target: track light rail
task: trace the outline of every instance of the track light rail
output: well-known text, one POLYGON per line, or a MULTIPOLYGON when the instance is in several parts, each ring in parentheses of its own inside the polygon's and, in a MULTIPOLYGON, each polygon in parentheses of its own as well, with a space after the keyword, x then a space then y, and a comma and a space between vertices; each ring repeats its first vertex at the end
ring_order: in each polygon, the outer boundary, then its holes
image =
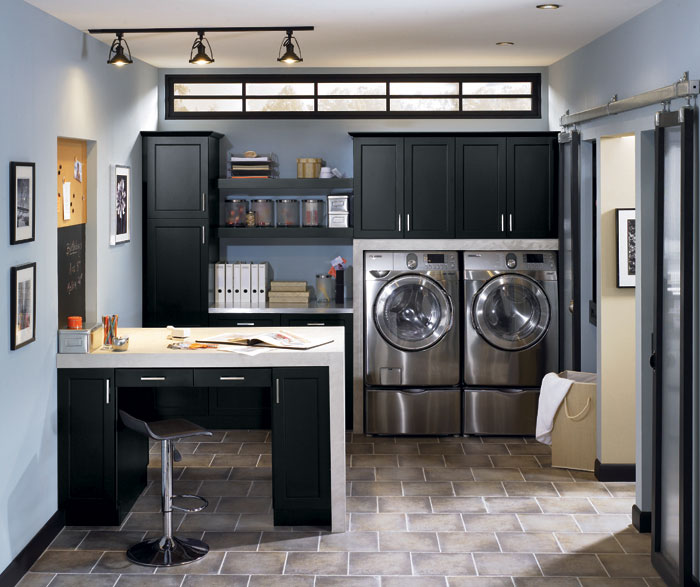
POLYGON ((202 31, 207 33, 230 32, 241 32, 292 31, 309 31, 314 30, 315 26, 282 26, 242 27, 203 27, 176 28, 120 28, 98 29, 88 29, 88 33, 93 34, 116 34, 120 33, 124 34, 155 33, 198 33, 202 31))

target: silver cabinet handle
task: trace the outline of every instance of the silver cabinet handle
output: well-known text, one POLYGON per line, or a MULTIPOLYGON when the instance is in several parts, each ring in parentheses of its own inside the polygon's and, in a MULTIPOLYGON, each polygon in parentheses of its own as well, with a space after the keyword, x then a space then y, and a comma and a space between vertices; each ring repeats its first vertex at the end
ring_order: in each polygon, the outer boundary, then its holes
POLYGON ((220 376, 220 381, 244 381, 246 377, 238 376, 220 376))
POLYGON ((406 229, 407 232, 410 232, 410 214, 407 214, 406 229))
POLYGON ((509 214, 509 231, 512 231, 513 229, 513 213, 509 214))
POLYGON ((501 231, 504 232, 505 230, 505 225, 504 221, 505 215, 503 214, 501 214, 501 231))
POLYGON ((161 376, 143 376, 139 378, 142 381, 165 381, 167 377, 161 376))
POLYGON ((398 217, 398 231, 400 232, 402 231, 401 214, 399 214, 398 217))
POLYGON ((276 379, 276 403, 279 404, 280 402, 279 382, 279 379, 276 379))
POLYGON ((106 378, 105 383, 106 403, 107 404, 111 403, 110 402, 110 380, 106 378))
POLYGON ((255 326, 255 323, 253 322, 237 322, 236 325, 239 326, 255 326))
POLYGON ((206 211, 206 197, 205 193, 202 193, 202 211, 206 211))
POLYGON ((321 322, 311 322, 307 323, 307 326, 325 326, 325 323, 321 322))
POLYGON ((205 226, 202 226, 202 243, 203 245, 206 244, 205 237, 205 226))

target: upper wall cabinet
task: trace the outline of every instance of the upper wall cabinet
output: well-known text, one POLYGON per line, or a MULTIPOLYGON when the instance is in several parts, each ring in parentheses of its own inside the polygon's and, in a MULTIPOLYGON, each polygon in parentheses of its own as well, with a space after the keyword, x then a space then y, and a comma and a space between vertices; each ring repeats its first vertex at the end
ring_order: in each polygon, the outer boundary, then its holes
POLYGON ((218 155, 218 139, 222 136, 217 133, 193 133, 143 132, 145 193, 146 199, 146 213, 149 218, 208 218, 211 205, 216 210, 217 183, 219 166, 218 155))
POLYGON ((454 236, 454 139, 431 137, 391 138, 363 137, 354 140, 354 166, 356 206, 355 238, 450 238, 454 236))

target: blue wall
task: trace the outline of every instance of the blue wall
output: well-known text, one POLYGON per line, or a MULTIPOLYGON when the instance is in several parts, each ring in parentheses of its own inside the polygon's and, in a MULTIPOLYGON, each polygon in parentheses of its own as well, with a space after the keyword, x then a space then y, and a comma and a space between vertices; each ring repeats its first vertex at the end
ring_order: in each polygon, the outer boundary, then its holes
POLYGON ((107 47, 20 0, 3 0, 0 22, 0 41, 7 58, 0 60, 0 78, 4 81, 0 101, 0 180, 4 205, 0 206, 0 343, 0 449, 2 469, 0 476, 0 573, 57 510, 56 362, 57 318, 56 182, 57 136, 92 140, 96 174, 88 179, 96 188, 97 202, 87 202, 94 207, 97 274, 87 280, 100 285, 91 293, 97 312, 119 312, 125 324, 140 324, 141 272, 141 238, 140 197, 135 194, 131 244, 114 247, 108 246, 110 165, 117 163, 131 165, 133 186, 140 185, 141 175, 139 130, 157 127, 157 71, 141 62, 119 71, 106 65, 107 47), (28 244, 9 246, 8 192, 10 160, 36 162, 36 241, 28 244), (10 313, 10 266, 37 261, 37 312, 36 341, 14 352, 9 349, 10 313))

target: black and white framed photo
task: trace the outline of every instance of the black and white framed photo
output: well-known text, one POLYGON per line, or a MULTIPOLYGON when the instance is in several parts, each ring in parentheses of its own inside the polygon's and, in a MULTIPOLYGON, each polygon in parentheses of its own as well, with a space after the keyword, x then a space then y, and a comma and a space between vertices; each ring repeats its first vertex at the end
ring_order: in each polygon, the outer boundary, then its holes
POLYGON ((131 194, 130 171, 130 166, 115 165, 113 168, 113 181, 111 197, 110 232, 110 244, 115 245, 121 243, 130 241, 131 194))
POLYGON ((36 262, 23 265, 11 267, 11 350, 16 350, 34 341, 36 334, 36 262))
POLYGON ((10 162, 10 244, 17 244, 34 241, 35 237, 35 163, 17 162, 10 162))
POLYGON ((617 288, 628 288, 635 287, 636 275, 636 213, 634 208, 617 208, 616 213, 617 257, 617 288))

